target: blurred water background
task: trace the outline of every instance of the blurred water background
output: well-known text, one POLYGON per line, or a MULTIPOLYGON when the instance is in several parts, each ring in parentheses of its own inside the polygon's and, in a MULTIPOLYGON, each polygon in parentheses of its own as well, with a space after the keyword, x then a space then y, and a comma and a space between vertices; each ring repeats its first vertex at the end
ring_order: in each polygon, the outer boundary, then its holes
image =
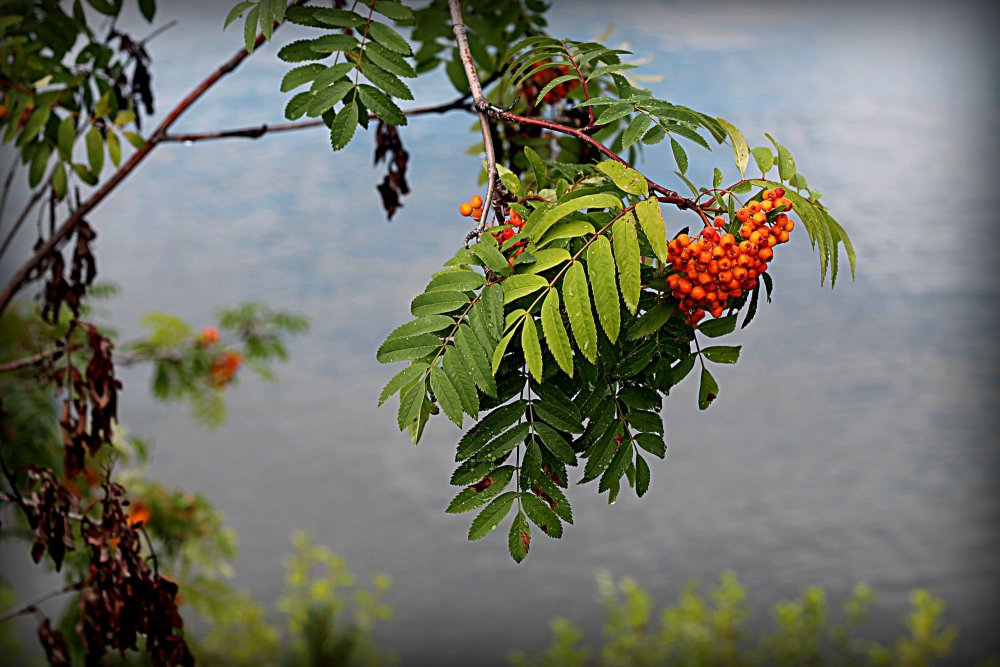
MULTIPOLYGON (((860 579, 875 587, 874 626, 882 637, 896 636, 910 589, 926 585, 948 603, 948 619, 961 627, 955 663, 998 650, 1000 527, 996 310, 998 302, 994 165, 997 157, 996 11, 974 3, 636 3, 556 2, 550 20, 554 35, 592 39, 613 23, 610 44, 624 43, 663 80, 649 84, 660 96, 732 120, 754 145, 766 145, 765 130, 791 148, 799 166, 852 236, 860 258, 857 280, 820 288, 818 264, 802 232, 772 265, 776 301, 762 307, 753 326, 731 338, 745 346, 739 366, 719 370, 720 396, 708 412, 698 413, 693 378, 666 400, 669 461, 654 465, 651 492, 640 502, 627 493, 611 508, 588 486, 572 492, 576 522, 559 542, 537 537, 528 561, 516 567, 506 554, 504 532, 467 544, 467 518, 445 515, 457 428, 434 419, 418 449, 394 428, 394 407, 375 408, 380 387, 396 370, 376 364, 373 351, 387 332, 408 317, 408 304, 467 231, 456 206, 475 192, 478 158, 463 152, 477 137, 454 132, 474 119, 458 114, 415 119, 400 133, 411 155, 411 195, 392 223, 385 223, 374 187, 382 173, 371 165, 372 141, 363 137, 334 155, 322 130, 188 146, 164 145, 93 215, 101 277, 123 288, 109 304, 110 320, 126 338, 143 333, 138 320, 151 308, 207 325, 217 308, 251 299, 309 314, 312 333, 291 342, 292 358, 273 385, 246 376, 230 394, 231 420, 215 433, 195 425, 181 409, 151 400, 146 369, 124 370, 123 423, 156 442, 150 476, 203 494, 225 513, 241 540, 237 582, 267 600, 278 595, 291 530, 305 527, 362 573, 389 572, 395 619, 378 629, 379 641, 408 664, 501 664, 508 648, 536 649, 548 641, 547 619, 562 614, 597 634, 596 573, 634 577, 665 603, 693 576, 708 582, 734 568, 766 626, 766 607, 814 582, 826 587, 836 605, 860 579)), ((229 3, 161 2, 160 20, 180 23, 150 43, 160 116, 240 44, 240 30, 220 31, 229 3)), ((281 121, 285 99, 277 87, 284 68, 268 45, 194 107, 175 130, 196 131, 281 121)), ((725 145, 709 155, 691 147, 691 175, 705 184, 713 166, 732 162, 725 145)), ((643 167, 656 181, 677 185, 668 149, 649 148, 643 167)), ((448 84, 439 75, 414 87, 419 105, 453 98, 448 84)), ((7 556, 5 570, 28 571, 21 552, 7 556)), ((666 210, 670 228, 691 224, 687 214, 666 210)), ((283 43, 299 31, 291 26, 277 33, 283 43)))

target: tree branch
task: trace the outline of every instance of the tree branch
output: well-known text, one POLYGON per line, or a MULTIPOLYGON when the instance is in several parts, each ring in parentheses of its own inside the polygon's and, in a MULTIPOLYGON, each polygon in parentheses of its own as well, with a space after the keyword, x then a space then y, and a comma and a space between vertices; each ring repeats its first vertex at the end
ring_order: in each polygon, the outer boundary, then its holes
MULTIPOLYGON (((13 276, 0 295, 0 315, 4 311, 18 291, 29 283, 32 271, 40 265, 49 254, 57 250, 69 237, 83 218, 108 196, 149 154, 162 141, 168 130, 186 110, 223 77, 238 67, 251 54, 242 47, 236 54, 218 68, 196 87, 172 109, 151 134, 143 147, 132 154, 127 162, 102 186, 77 208, 73 213, 46 241, 38 247, 32 256, 13 276)), ((266 40, 262 32, 256 38, 255 47, 260 45, 266 40)), ((295 0, 291 6, 302 4, 305 0, 295 0)), ((274 30, 281 26, 276 24, 274 30)))
POLYGON ((487 113, 489 105, 485 98, 472 57, 458 0, 448 0, 448 3, 459 53, 470 87, 474 106, 478 112, 487 160, 488 184, 483 213, 478 225, 465 238, 466 247, 471 240, 480 236, 486 229, 490 213, 494 208, 493 200, 496 180, 496 163, 495 150, 492 140, 487 113))
POLYGON ((83 581, 73 582, 47 592, 27 601, 20 606, 10 610, 0 615, 0 623, 24 614, 33 613, 38 605, 50 599, 71 591, 80 590, 83 586, 83 581))
MULTIPOLYGON (((0 373, 8 372, 31 366, 50 357, 57 359, 65 352, 65 348, 61 346, 55 348, 43 351, 27 357, 7 362, 0 364, 0 373)), ((70 349, 77 349, 80 345, 73 345, 70 349)))
MULTIPOLYGON (((161 140, 165 142, 190 142, 234 138, 242 138, 257 139, 266 134, 301 130, 319 127, 325 127, 325 122, 321 119, 310 121, 270 125, 264 124, 256 126, 209 132, 178 134, 165 134, 161 140)), ((470 95, 466 94, 451 101, 436 105, 412 108, 402 111, 407 116, 415 116, 435 113, 442 114, 454 110, 471 110, 471 106, 467 101, 470 95)), ((377 119, 376 114, 369 114, 369 120, 377 119)))

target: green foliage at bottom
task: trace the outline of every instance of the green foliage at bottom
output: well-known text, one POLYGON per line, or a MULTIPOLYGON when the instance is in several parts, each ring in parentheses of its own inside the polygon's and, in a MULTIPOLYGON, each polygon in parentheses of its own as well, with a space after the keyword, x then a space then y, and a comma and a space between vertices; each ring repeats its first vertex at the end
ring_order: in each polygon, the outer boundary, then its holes
MULTIPOLYGON (((921 667, 933 665, 949 655, 958 633, 956 627, 943 624, 944 603, 923 588, 911 592, 911 609, 905 622, 908 633, 887 645, 857 636, 874 596, 871 587, 857 583, 837 619, 830 618, 825 592, 818 586, 809 586, 798 599, 776 603, 773 609, 773 630, 752 634, 747 626, 751 616, 745 592, 732 571, 726 571, 715 586, 703 593, 694 582, 685 586, 676 603, 661 610, 658 617, 654 615, 654 602, 649 592, 628 577, 616 585, 606 574, 598 580, 606 617, 601 645, 583 644, 584 632, 567 619, 557 618, 550 623, 554 639, 549 647, 535 656, 513 651, 508 658, 514 667, 634 667, 671 666, 698 667, 774 665, 780 667, 851 665, 921 667)), ((979 665, 1000 665, 997 656, 979 665)))

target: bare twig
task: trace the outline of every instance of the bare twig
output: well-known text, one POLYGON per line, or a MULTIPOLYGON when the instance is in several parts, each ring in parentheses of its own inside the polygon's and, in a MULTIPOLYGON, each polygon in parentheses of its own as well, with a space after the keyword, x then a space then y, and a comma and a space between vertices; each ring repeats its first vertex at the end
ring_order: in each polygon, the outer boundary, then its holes
POLYGON ((50 599, 69 592, 79 590, 83 587, 83 581, 69 583, 59 588, 49 591, 23 603, 23 604, 0 615, 0 623, 24 614, 33 613, 37 610, 37 606, 50 599))
POLYGON ((22 209, 10 231, 7 234, 0 248, 0 259, 12 243, 14 238, 34 207, 38 204, 45 192, 46 188, 42 187, 33 193, 31 197, 22 209))
MULTIPOLYGON (((251 54, 242 47, 238 52, 214 71, 173 108, 149 137, 142 148, 131 155, 128 161, 111 176, 109 180, 76 209, 72 214, 46 241, 37 248, 32 256, 13 276, 0 295, 0 314, 4 311, 18 291, 30 282, 30 276, 49 254, 57 250, 70 236, 84 217, 108 196, 149 154, 163 139, 169 129, 187 109, 191 107, 199 98, 221 79, 239 66, 251 54)), ((255 47, 260 45, 266 40, 262 32, 255 40, 255 47)), ((291 6, 302 4, 305 0, 295 0, 291 6)))
POLYGON ((496 179, 496 162, 495 151, 490 130, 487 110, 490 106, 484 96, 482 88, 472 57, 458 0, 448 0, 453 26, 453 30, 472 96, 473 104, 479 115, 487 161, 488 183, 486 196, 484 200, 483 213, 478 225, 465 237, 465 245, 482 234, 486 229, 493 206, 493 201, 496 179))
MULTIPOLYGON (((209 132, 178 134, 167 134, 162 137, 162 142, 187 142, 192 143, 200 141, 235 138, 257 139, 267 134, 300 130, 326 126, 322 118, 311 121, 270 125, 264 124, 256 126, 209 132)), ((415 116, 436 113, 441 114, 454 110, 471 110, 471 106, 467 101, 469 95, 464 95, 454 100, 441 104, 407 109, 402 112, 407 116, 415 116)), ((376 114, 369 114, 369 120, 377 119, 376 114)))
MULTIPOLYGON (((58 359, 66 350, 61 344, 58 347, 43 351, 30 356, 0 364, 0 373, 10 372, 35 365, 49 358, 58 359)), ((70 349, 77 349, 80 345, 73 345, 70 349)))

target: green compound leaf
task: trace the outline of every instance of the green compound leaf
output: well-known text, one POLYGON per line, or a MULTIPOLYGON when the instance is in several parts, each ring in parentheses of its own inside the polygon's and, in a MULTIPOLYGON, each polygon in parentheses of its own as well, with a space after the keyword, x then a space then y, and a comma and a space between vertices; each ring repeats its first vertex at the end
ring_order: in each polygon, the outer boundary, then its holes
POLYGON ((510 490, 495 499, 475 517, 471 525, 468 535, 468 541, 474 541, 480 539, 493 531, 509 512, 518 494, 510 490))
POLYGON ((620 327, 620 311, 619 298, 615 275, 615 264, 612 253, 610 240, 603 236, 599 236, 591 244, 587 252, 587 270, 593 292, 594 302, 600 323, 609 340, 613 343, 617 340, 620 327))
POLYGON ((580 262, 574 262, 567 272, 563 281, 563 299, 565 303, 575 341, 582 354, 592 363, 596 362, 597 344, 597 332, 591 308, 589 288, 584 269, 580 262))
POLYGON ((553 289, 548 292, 543 302, 541 310, 541 318, 544 336, 548 347, 559 366, 569 377, 573 378, 573 357, 569 337, 564 325, 560 311, 560 298, 557 290, 553 289))

